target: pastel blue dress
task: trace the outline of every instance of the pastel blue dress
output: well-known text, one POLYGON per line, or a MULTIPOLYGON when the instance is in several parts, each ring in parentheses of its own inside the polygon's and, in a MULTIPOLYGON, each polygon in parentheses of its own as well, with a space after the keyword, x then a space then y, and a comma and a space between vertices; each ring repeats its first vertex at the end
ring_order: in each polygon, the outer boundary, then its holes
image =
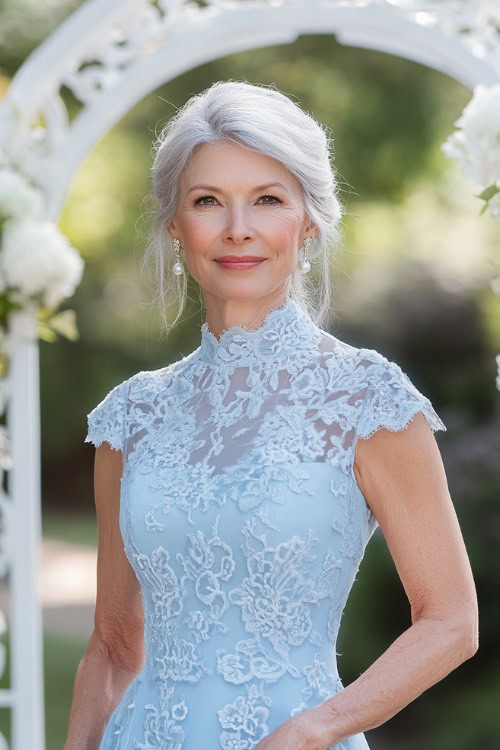
MULTIPOLYGON (((88 443, 107 442, 124 455, 119 518, 124 550, 141 586, 145 623, 145 666, 126 689, 108 722, 99 750, 250 750, 286 720, 326 700, 344 688, 336 664, 336 642, 343 611, 368 541, 378 524, 358 486, 353 469, 355 445, 382 427, 401 431, 421 411, 433 431, 447 429, 429 402, 398 365, 374 350, 351 346, 319 328, 290 295, 253 330, 238 326, 227 328, 218 340, 204 322, 199 349, 162 369, 139 372, 113 388, 88 416, 88 443)), ((366 750, 368 743, 361 732, 334 746, 337 750, 366 750)))

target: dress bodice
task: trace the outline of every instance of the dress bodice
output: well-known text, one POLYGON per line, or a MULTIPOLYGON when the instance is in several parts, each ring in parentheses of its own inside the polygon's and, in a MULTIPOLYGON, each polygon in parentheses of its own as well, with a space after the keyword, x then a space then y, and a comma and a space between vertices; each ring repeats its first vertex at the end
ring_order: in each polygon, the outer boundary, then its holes
MULTIPOLYGON (((107 750, 130 747, 193 750, 204 746, 229 750, 250 750, 287 718, 316 705, 343 688, 337 669, 335 647, 342 614, 368 541, 378 524, 357 484, 353 466, 356 442, 381 428, 403 430, 420 410, 433 430, 446 429, 430 402, 413 384, 399 366, 374 350, 353 347, 319 328, 290 296, 267 315, 257 329, 231 326, 218 339, 204 322, 198 350, 160 370, 139 372, 113 388, 88 416, 89 430, 86 441, 99 445, 104 439, 123 454, 120 518, 124 549, 140 583, 145 616, 146 666, 131 684, 110 719, 100 748, 107 750)), ((336 746, 345 750, 360 750, 368 746, 362 733, 336 746)))

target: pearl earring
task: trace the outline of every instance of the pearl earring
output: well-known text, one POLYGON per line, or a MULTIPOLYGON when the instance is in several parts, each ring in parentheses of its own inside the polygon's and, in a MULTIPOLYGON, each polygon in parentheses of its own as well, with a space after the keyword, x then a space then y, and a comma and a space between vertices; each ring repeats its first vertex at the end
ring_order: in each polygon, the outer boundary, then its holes
POLYGON ((180 242, 176 237, 173 240, 174 250, 175 254, 176 252, 177 259, 176 263, 172 267, 174 274, 178 275, 182 275, 184 272, 184 267, 180 260, 180 254, 179 256, 180 248, 180 242))
POLYGON ((304 259, 301 263, 301 270, 304 274, 309 272, 311 268, 311 265, 307 258, 307 253, 313 240, 313 237, 306 237, 304 241, 303 249, 304 255, 304 259))

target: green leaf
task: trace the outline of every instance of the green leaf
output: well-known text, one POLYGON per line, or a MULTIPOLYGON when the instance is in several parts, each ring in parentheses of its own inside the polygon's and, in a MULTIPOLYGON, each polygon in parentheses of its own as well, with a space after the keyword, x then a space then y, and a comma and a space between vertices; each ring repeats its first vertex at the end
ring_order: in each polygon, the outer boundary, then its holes
POLYGON ((44 307, 42 306, 38 308, 37 312, 37 316, 39 320, 43 321, 43 320, 47 321, 54 313, 54 308, 52 307, 44 307))
MULTIPOLYGON (((40 321, 40 330, 43 330, 47 335, 47 331, 53 332, 53 334, 59 334, 70 340, 74 341, 79 339, 79 332, 76 323, 76 315, 74 310, 68 309, 55 314, 44 321, 40 321)), ((50 340, 55 340, 55 337, 50 340)))
POLYGON ((10 363, 8 355, 4 352, 0 352, 0 377, 3 378, 7 376, 9 372, 9 365, 10 363))
POLYGON ((497 187, 495 183, 493 183, 483 190, 480 194, 475 196, 476 197, 483 199, 487 201, 491 198, 497 193, 500 192, 500 188, 497 187))
POLYGON ((40 339, 45 341, 49 343, 52 343, 57 340, 57 336, 52 330, 49 326, 44 323, 39 323, 38 330, 38 335, 40 339))

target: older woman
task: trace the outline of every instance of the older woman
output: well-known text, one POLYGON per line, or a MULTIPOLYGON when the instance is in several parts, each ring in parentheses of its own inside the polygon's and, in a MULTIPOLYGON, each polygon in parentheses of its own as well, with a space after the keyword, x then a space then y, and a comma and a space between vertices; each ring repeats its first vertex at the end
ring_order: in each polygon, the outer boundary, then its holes
POLYGON ((153 187, 159 206, 146 256, 154 260, 166 328, 165 300, 177 294, 179 318, 185 298, 187 272, 199 284, 207 311, 198 349, 158 371, 140 371, 113 388, 89 416, 88 440, 96 444, 95 491, 99 536, 95 626, 77 674, 66 749, 259 750, 360 750, 368 747, 363 731, 380 725, 473 654, 477 650, 478 615, 473 579, 433 431, 446 429, 432 405, 397 365, 373 349, 353 347, 320 327, 331 305, 329 259, 338 246, 342 212, 326 129, 276 88, 229 81, 217 83, 187 102, 160 134, 153 170, 153 187), (344 688, 336 666, 336 640, 345 604, 369 539, 380 525, 411 604, 412 623, 360 677, 344 688), (318 265, 316 287, 308 279, 312 261, 318 265))

